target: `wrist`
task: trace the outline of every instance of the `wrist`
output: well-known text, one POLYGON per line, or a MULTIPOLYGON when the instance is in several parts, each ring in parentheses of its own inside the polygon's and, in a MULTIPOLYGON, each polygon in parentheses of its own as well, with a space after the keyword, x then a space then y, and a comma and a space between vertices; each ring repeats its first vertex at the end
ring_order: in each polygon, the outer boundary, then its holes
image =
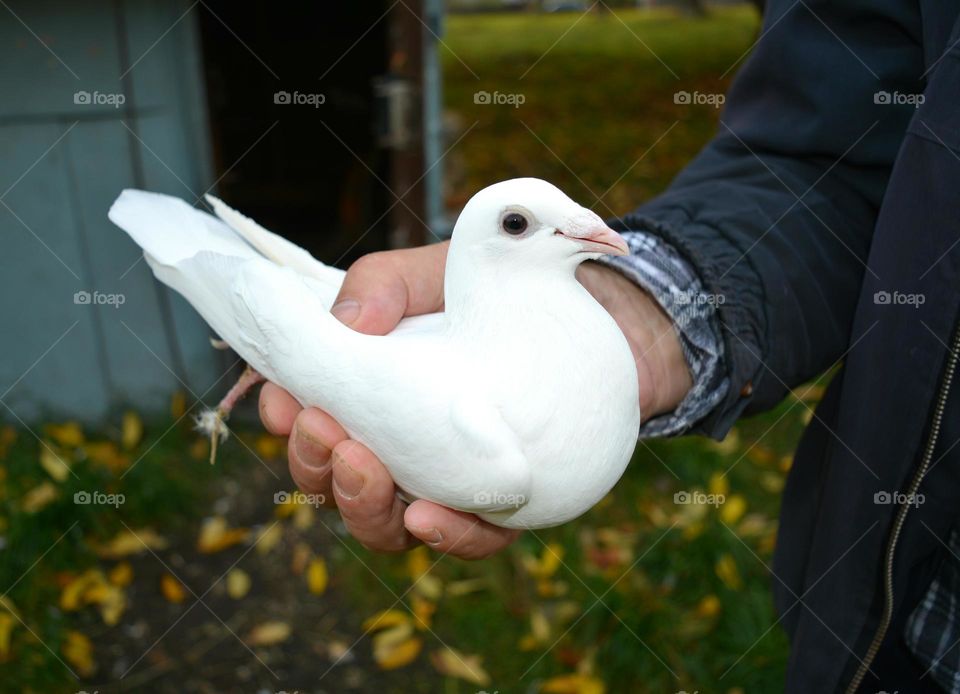
POLYGON ((582 263, 578 271, 578 279, 611 315, 623 332, 633 354, 637 368, 640 404, 643 420, 674 410, 692 387, 692 378, 676 327, 670 317, 650 294, 617 271, 593 262, 582 263))

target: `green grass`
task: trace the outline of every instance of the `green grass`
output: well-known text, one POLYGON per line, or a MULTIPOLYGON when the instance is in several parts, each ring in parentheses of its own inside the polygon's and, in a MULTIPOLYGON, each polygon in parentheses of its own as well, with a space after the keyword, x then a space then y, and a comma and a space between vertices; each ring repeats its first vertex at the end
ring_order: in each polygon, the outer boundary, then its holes
POLYGON ((546 178, 603 215, 622 214, 662 189, 716 129, 717 110, 708 106, 687 106, 674 103, 675 92, 723 93, 739 61, 755 39, 759 21, 753 9, 739 7, 716 10, 706 18, 683 18, 667 13, 619 12, 615 15, 589 15, 578 21, 576 15, 505 15, 452 17, 448 20, 444 59, 446 107, 456 115, 457 135, 477 124, 448 157, 452 203, 460 203, 479 188, 509 176, 530 175, 546 178), (474 104, 475 91, 522 94, 526 101, 518 107, 474 104))
MULTIPOLYGON (((444 587, 429 632, 420 632, 425 651, 411 666, 379 674, 375 687, 383 691, 475 692, 481 687, 434 673, 426 654, 445 644, 481 657, 491 679, 486 691, 533 692, 551 678, 579 671, 605 684, 607 692, 781 692, 788 648, 772 606, 769 573, 781 486, 809 404, 790 398, 772 413, 742 422, 723 445, 690 437, 641 445, 624 478, 600 505, 572 524, 523 536, 512 548, 487 561, 468 563, 443 556, 430 572, 444 587), (676 491, 709 490, 726 471, 727 503, 717 509, 675 505, 676 491), (538 579, 535 564, 550 555, 545 543, 562 553, 562 561, 538 579), (475 591, 452 596, 449 590, 473 579, 475 591), (746 509, 735 519, 721 516, 741 501, 746 509)), ((716 109, 674 104, 675 91, 723 92, 731 76, 719 77, 739 60, 757 35, 758 19, 750 8, 727 8, 703 18, 684 18, 667 13, 620 12, 616 15, 490 15, 450 17, 444 39, 445 101, 455 137, 471 129, 445 160, 450 205, 455 206, 481 186, 510 176, 533 175, 549 179, 605 216, 622 213, 661 190, 716 129, 716 109), (524 94, 520 108, 474 104, 477 90, 524 94)), ((126 524, 159 528, 180 547, 190 547, 219 482, 252 480, 243 447, 229 443, 215 469, 185 453, 196 441, 181 425, 163 438, 125 479, 81 459, 60 489, 60 498, 34 515, 22 510, 22 495, 49 478, 38 464, 39 444, 23 431, 0 459, 4 492, 0 502, 0 533, 6 540, 0 582, 39 639, 57 649, 67 628, 97 633, 97 648, 124 638, 86 615, 56 610, 64 576, 99 563, 91 542, 107 539, 126 524), (89 488, 123 491, 128 500, 119 512, 71 504, 73 490, 89 488)), ((329 593, 302 606, 342 611, 335 629, 351 644, 362 635, 362 619, 389 606, 413 584, 407 556, 372 555, 350 539, 343 546, 318 527, 332 571, 329 593)), ((77 685, 40 641, 17 627, 10 661, 0 665, 2 691, 76 691, 77 685)), ((308 633, 290 649, 312 660, 329 633, 308 633)), ((170 424, 158 421, 130 455, 135 460, 170 424)), ((271 510, 248 510, 244 523, 266 522, 271 510)), ((410 607, 419 587, 403 598, 410 607)), ((356 649, 369 653, 369 636, 356 649)))

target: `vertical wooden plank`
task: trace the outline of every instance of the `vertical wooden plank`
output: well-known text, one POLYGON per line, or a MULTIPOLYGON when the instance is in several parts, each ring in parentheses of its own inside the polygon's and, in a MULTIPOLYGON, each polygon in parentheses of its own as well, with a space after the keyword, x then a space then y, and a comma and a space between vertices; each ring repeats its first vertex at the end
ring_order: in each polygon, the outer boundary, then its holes
POLYGON ((391 151, 390 184, 395 194, 401 197, 402 202, 393 207, 390 215, 391 231, 391 245, 398 247, 421 245, 426 241, 428 234, 424 226, 426 216, 425 189, 421 176, 424 170, 424 158, 421 109, 423 64, 422 57, 423 25, 421 21, 423 10, 422 0, 413 0, 394 6, 390 13, 389 50, 391 74, 410 83, 412 95, 411 102, 412 112, 409 124, 412 130, 411 136, 404 146, 391 151))

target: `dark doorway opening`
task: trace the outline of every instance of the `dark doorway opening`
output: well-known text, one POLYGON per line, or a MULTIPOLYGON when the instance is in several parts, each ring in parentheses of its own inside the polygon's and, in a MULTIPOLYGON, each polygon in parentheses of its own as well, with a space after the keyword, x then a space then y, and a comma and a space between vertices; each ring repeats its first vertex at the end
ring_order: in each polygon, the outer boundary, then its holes
POLYGON ((222 176, 216 188, 225 201, 329 263, 344 266, 359 255, 388 246, 389 207, 394 198, 383 184, 389 182, 390 152, 378 145, 376 130, 377 107, 373 88, 374 79, 388 72, 388 18, 383 17, 386 3, 239 3, 226 0, 208 0, 198 11, 209 106, 209 123, 216 176, 222 176))

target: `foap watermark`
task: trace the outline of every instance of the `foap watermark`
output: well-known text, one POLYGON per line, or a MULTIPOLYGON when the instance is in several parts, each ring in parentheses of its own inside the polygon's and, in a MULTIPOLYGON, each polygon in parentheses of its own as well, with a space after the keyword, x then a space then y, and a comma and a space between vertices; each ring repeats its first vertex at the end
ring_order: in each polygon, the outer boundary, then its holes
POLYGON ((111 106, 117 109, 125 103, 127 97, 122 93, 102 93, 98 91, 90 92, 82 90, 74 93, 73 100, 74 104, 81 105, 111 106))
POLYGON ((125 495, 120 493, 113 494, 109 494, 98 491, 88 491, 82 490, 74 493, 73 498, 74 505, 90 505, 111 506, 118 508, 125 503, 125 495))
POLYGON ((921 493, 915 493, 907 494, 897 491, 893 492, 879 491, 874 494, 874 503, 877 505, 884 505, 911 506, 918 507, 925 502, 925 496, 921 493))
POLYGON ((711 306, 715 308, 725 303, 725 295, 721 294, 714 294, 702 292, 692 293, 694 292, 684 292, 676 295, 676 302, 678 305, 707 306, 711 306))
POLYGON ((297 91, 292 92, 282 91, 274 92, 274 104, 283 105, 302 105, 311 106, 317 108, 325 103, 326 99, 325 94, 321 93, 304 93, 297 91))
POLYGON ((673 496, 674 504, 681 505, 689 505, 693 504, 704 505, 709 505, 717 507, 725 503, 725 495, 721 494, 709 494, 698 490, 688 491, 682 490, 677 492, 673 496))
POLYGON ((325 503, 326 499, 324 494, 309 493, 304 493, 298 490, 292 492, 284 491, 279 491, 274 494, 274 504, 279 505, 289 504, 308 505, 316 507, 320 507, 325 503))
POLYGON ((473 498, 475 503, 487 506, 506 507, 511 507, 518 508, 526 503, 526 497, 522 494, 511 494, 496 492, 481 491, 476 493, 473 498))
POLYGON ((704 93, 697 91, 692 92, 684 91, 679 91, 674 94, 674 103, 680 105, 708 105, 714 108, 720 108, 725 102, 726 96, 722 93, 704 93))
POLYGON ((877 305, 899 305, 911 306, 918 308, 925 303, 925 295, 921 293, 916 293, 910 294, 897 291, 891 292, 882 290, 874 293, 874 303, 877 305))
POLYGON ((473 99, 475 104, 484 105, 509 105, 518 108, 525 103, 526 99, 525 95, 521 93, 502 93, 498 91, 490 92, 481 90, 474 93, 473 99))
POLYGON ((880 105, 910 105, 917 108, 925 102, 925 96, 921 93, 902 93, 898 91, 890 92, 882 90, 874 93, 873 98, 875 104, 880 105))
POLYGON ((105 293, 97 291, 90 292, 88 291, 78 291, 73 296, 73 302, 77 305, 103 305, 112 306, 118 308, 125 303, 125 295, 121 293, 105 293))

